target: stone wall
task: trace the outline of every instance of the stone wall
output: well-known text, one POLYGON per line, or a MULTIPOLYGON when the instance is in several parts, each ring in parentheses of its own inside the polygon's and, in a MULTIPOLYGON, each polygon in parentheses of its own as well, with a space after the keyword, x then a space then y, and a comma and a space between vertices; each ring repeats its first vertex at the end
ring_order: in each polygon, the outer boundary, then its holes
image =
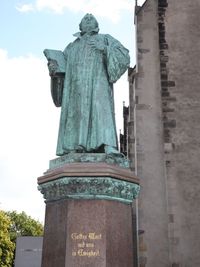
POLYGON ((199 228, 200 216, 200 166, 199 162, 200 156, 200 37, 200 0, 147 0, 141 8, 137 7, 135 19, 137 44, 137 61, 135 70, 130 72, 129 78, 130 84, 130 107, 130 116, 128 141, 128 151, 137 175, 141 180, 141 190, 138 208, 139 242, 139 266, 158 267, 170 266, 175 267, 200 267, 200 232, 199 228))
POLYGON ((200 218, 200 166, 199 162, 200 156, 200 12, 200 0, 194 0, 190 1, 184 0, 171 0, 163 1, 159 0, 159 24, 163 16, 163 25, 160 24, 160 33, 164 38, 160 38, 160 53, 164 52, 164 57, 167 59, 166 64, 166 76, 163 75, 162 86, 163 119, 165 138, 165 161, 167 173, 169 220, 170 256, 172 266, 177 267, 196 267, 200 266, 200 230, 199 226, 200 218), (166 45, 166 50, 161 49, 162 43, 166 45), (161 9, 161 4, 165 5, 161 9))
POLYGON ((157 4, 157 0, 150 0, 145 3, 141 9, 137 9, 137 13, 135 18, 137 43, 137 61, 136 65, 134 101, 135 133, 136 146, 135 163, 136 174, 140 177, 141 186, 141 190, 138 202, 139 248, 139 266, 164 267, 169 265, 168 221, 166 189, 166 180, 164 158, 163 133, 162 114, 161 86, 160 75, 160 63, 159 44, 158 25, 157 4))

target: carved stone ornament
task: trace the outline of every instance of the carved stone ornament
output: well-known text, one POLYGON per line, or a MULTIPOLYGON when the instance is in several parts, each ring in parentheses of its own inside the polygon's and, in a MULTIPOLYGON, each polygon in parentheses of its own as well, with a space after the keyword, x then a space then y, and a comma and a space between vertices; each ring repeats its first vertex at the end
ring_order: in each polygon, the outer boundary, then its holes
POLYGON ((138 195, 140 187, 138 184, 133 183, 108 177, 62 177, 62 178, 41 184, 38 187, 39 190, 43 195, 46 202, 69 198, 74 199, 99 199, 114 200, 119 201, 125 203, 132 203, 133 199, 135 199, 138 195))

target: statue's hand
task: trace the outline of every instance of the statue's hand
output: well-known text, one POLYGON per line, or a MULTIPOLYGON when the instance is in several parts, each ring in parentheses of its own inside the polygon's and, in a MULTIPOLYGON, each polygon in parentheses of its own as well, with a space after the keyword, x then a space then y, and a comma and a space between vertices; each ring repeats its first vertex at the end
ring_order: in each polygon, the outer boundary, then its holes
POLYGON ((105 52, 106 47, 103 41, 101 40, 95 39, 97 40, 91 40, 90 39, 89 44, 92 48, 93 49, 100 50, 98 51, 105 52))
POLYGON ((57 65, 55 61, 53 60, 49 60, 48 63, 49 75, 52 76, 56 73, 57 65))

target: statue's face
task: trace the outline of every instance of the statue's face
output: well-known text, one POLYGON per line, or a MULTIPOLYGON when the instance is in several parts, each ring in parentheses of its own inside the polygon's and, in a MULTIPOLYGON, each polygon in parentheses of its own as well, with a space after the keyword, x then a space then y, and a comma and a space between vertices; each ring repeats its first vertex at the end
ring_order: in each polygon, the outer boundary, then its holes
POLYGON ((89 32, 93 30, 98 27, 98 24, 96 18, 91 14, 86 14, 81 21, 80 26, 81 31, 84 32, 89 32))

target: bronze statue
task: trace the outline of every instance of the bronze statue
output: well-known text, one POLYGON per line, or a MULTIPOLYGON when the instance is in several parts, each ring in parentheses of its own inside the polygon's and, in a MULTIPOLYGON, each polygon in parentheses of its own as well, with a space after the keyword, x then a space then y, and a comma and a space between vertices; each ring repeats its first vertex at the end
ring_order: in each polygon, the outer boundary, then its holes
POLYGON ((61 112, 60 123, 57 147, 57 155, 62 155, 72 152, 88 152, 119 153, 117 150, 117 141, 114 108, 113 89, 113 85, 127 69, 130 61, 129 52, 121 43, 108 34, 98 34, 99 31, 98 22, 92 14, 86 14, 81 21, 79 27, 81 31, 75 34, 76 40, 68 45, 63 52, 54 50, 45 50, 44 52, 48 60, 49 71, 52 79, 52 94, 54 102, 57 106, 61 106, 61 112))

